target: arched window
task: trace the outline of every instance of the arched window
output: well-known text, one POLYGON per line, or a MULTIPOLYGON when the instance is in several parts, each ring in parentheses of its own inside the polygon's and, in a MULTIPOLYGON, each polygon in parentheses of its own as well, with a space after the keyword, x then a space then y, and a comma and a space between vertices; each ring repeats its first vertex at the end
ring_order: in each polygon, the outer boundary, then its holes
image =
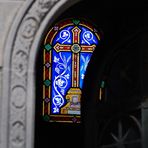
POLYGON ((99 46, 100 39, 100 35, 92 24, 84 19, 80 18, 69 18, 61 21, 53 25, 53 26, 49 31, 46 36, 44 40, 43 50, 43 86, 42 113, 43 117, 46 121, 53 122, 61 122, 80 123, 81 107, 81 96, 82 92, 83 82, 88 64, 95 49, 98 44, 99 46))

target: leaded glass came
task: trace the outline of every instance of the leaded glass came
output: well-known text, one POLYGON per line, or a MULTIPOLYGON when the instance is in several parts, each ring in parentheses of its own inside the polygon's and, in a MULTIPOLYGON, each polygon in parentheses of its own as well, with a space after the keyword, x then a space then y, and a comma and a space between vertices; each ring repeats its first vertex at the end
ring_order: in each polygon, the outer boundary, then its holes
POLYGON ((45 120, 51 122, 71 122, 80 123, 81 107, 81 98, 83 83, 85 75, 86 70, 91 57, 97 45, 99 45, 100 40, 100 36, 95 28, 90 24, 86 21, 82 19, 68 19, 59 22, 52 27, 48 33, 44 41, 43 58, 43 105, 43 110, 42 114, 45 120))

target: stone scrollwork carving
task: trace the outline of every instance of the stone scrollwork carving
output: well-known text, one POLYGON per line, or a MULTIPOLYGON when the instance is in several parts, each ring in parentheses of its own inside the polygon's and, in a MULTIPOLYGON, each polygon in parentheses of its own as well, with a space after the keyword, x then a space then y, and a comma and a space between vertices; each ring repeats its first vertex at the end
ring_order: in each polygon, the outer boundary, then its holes
POLYGON ((22 122, 18 121, 12 124, 14 125, 11 127, 11 135, 10 133, 11 137, 10 136, 12 143, 11 144, 13 145, 9 146, 13 148, 20 147, 24 147, 25 145, 25 131, 24 133, 25 129, 24 124, 22 122))
POLYGON ((24 21, 23 21, 22 25, 21 30, 22 37, 28 39, 34 36, 35 34, 38 23, 36 19, 34 17, 30 18, 32 17, 28 18, 24 21))
POLYGON ((28 56, 25 52, 21 51, 18 51, 14 56, 13 64, 14 64, 13 70, 15 70, 15 73, 20 76, 22 76, 26 74, 27 72, 27 64, 28 56))
POLYGON ((25 100, 26 102, 25 97, 26 97, 26 93, 25 89, 21 86, 17 86, 19 87, 15 87, 12 91, 11 93, 13 94, 11 94, 12 98, 12 106, 17 109, 20 109, 24 107, 25 105, 25 100))
POLYGON ((54 3, 58 1, 59 0, 49 0, 51 1, 47 0, 39 0, 38 3, 38 7, 39 5, 40 12, 45 12, 49 10, 50 6, 54 4, 54 3))
POLYGON ((9 104, 9 120, 8 118, 9 126, 8 134, 9 144, 9 148, 24 148, 26 147, 25 143, 26 139, 26 128, 27 100, 27 84, 28 66, 29 56, 30 50, 34 40, 36 34, 43 20, 47 14, 54 5, 60 1, 61 0, 35 0, 32 4, 32 5, 24 16, 17 31, 17 34, 14 40, 12 50, 10 66, 11 67, 10 88, 10 95, 11 93, 9 104))

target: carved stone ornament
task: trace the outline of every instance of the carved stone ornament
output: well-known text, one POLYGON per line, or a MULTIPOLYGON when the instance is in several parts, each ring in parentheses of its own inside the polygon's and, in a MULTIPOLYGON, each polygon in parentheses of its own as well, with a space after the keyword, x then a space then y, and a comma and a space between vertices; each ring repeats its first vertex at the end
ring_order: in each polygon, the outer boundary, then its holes
MULTIPOLYGON (((35 79, 34 73, 30 71, 30 65, 29 61, 32 60, 34 65, 35 61, 31 56, 32 49, 36 56, 38 49, 33 49, 32 47, 37 37, 38 39, 38 34, 42 35, 44 30, 38 33, 41 27, 43 22, 48 21, 45 23, 46 25, 49 20, 53 21, 54 15, 57 16, 57 10, 61 9, 63 10, 75 3, 70 0, 30 0, 26 0, 24 10, 21 17, 19 14, 19 22, 15 19, 18 25, 15 31, 10 31, 9 36, 8 42, 9 46, 6 44, 6 53, 4 57, 4 71, 3 80, 3 94, 2 103, 3 101, 2 110, 2 122, 0 130, 1 131, 0 136, 1 134, 0 143, 0 148, 33 148, 34 132, 33 128, 34 120, 33 111, 35 107, 35 92, 29 89, 30 81, 29 76, 32 75, 32 79, 35 79), (33 92, 33 97, 28 97, 28 94, 32 94, 33 92), (29 102, 34 102, 34 104, 32 103, 29 102)), ((31 85, 35 87, 34 84, 31 85)), ((42 25, 46 28, 46 26, 42 25)))

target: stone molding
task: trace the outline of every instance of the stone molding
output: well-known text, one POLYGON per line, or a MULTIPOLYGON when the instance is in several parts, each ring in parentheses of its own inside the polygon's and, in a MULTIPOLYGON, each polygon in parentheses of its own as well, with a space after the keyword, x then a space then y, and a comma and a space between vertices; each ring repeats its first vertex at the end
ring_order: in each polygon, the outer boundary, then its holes
POLYGON ((35 70, 36 56, 38 52, 41 40, 42 35, 46 27, 50 25, 61 12, 65 10, 71 6, 80 0, 29 0, 26 1, 23 9, 19 15, 16 18, 11 28, 6 45, 5 49, 3 65, 4 65, 2 78, 3 82, 2 89, 3 96, 2 97, 2 111, 1 118, 2 116, 0 131, 0 148, 33 148, 34 142, 34 138, 35 102, 35 70))

